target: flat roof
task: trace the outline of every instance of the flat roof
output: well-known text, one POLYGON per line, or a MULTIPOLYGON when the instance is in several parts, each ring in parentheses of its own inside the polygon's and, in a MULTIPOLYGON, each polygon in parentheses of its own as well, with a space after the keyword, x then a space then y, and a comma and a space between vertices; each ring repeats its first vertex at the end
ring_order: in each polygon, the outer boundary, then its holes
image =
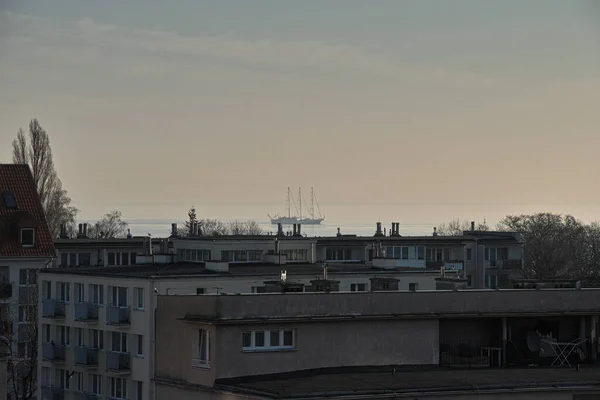
POLYGON ((397 366, 381 367, 333 368, 277 374, 221 379, 215 381, 215 388, 236 393, 281 399, 297 399, 323 397, 333 397, 374 396, 381 397, 402 396, 415 396, 429 394, 444 394, 466 392, 491 393, 500 391, 531 390, 545 391, 565 389, 576 390, 600 390, 600 367, 583 367, 578 371, 573 369, 542 367, 520 368, 444 369, 437 367, 426 368, 397 366))
MULTIPOLYGON (((218 272, 206 269, 203 262, 178 262, 170 264, 142 264, 130 266, 84 267, 50 268, 41 270, 40 273, 94 276, 157 279, 179 277, 210 276, 219 277, 268 276, 279 275, 282 269, 286 270, 287 276, 314 276, 323 274, 323 269, 320 264, 298 263, 291 263, 280 266, 261 262, 253 263, 229 263, 229 272, 218 272)), ((393 274, 425 274, 440 275, 439 268, 406 268, 386 269, 378 268, 362 263, 327 263, 328 276, 336 276, 354 274, 388 275, 393 274)))

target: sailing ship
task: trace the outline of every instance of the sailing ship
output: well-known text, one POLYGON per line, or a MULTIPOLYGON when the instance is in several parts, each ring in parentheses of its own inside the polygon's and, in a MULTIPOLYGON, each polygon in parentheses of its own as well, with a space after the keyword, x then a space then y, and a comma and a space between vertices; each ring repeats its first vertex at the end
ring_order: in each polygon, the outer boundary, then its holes
POLYGON ((271 223, 275 225, 279 224, 286 225, 298 224, 309 225, 319 225, 326 219, 321 214, 314 188, 311 187, 311 197, 310 206, 308 209, 308 217, 302 217, 302 200, 303 200, 301 188, 298 191, 298 206, 296 203, 291 193, 291 190, 288 186, 287 197, 287 216, 283 216, 279 215, 269 216, 271 223), (297 215, 292 216, 291 209, 292 203, 296 209, 297 215), (315 204, 318 212, 318 217, 315 213, 315 204))

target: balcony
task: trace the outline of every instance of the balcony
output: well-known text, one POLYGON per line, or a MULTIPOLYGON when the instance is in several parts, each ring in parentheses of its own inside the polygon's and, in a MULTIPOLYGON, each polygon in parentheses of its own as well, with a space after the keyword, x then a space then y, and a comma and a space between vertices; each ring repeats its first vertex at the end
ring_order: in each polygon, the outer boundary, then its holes
POLYGON ((61 362, 65 360, 65 351, 66 349, 64 345, 59 345, 51 343, 42 343, 42 359, 50 361, 61 362))
POLYGON ((61 389, 53 387, 42 387, 42 400, 66 400, 66 393, 64 389, 61 389))
POLYGON ((76 321, 87 322, 97 322, 98 318, 98 307, 91 303, 87 302, 81 302, 75 304, 74 314, 74 318, 76 321))
POLYGON ((12 284, 10 283, 0 283, 0 300, 6 300, 11 298, 12 296, 12 284))
POLYGON ((74 356, 75 364, 80 366, 91 367, 97 367, 98 363, 98 349, 86 347, 76 347, 74 350, 74 356))
POLYGON ((106 322, 107 325, 130 325, 130 311, 128 307, 122 307, 110 305, 105 308, 107 309, 106 322))
POLYGON ((43 299, 42 306, 42 316, 46 318, 65 318, 65 304, 63 301, 54 299, 43 299))
POLYGON ((131 358, 130 354, 126 353, 112 352, 107 352, 106 355, 106 367, 109 372, 118 373, 130 373, 130 364, 131 358))

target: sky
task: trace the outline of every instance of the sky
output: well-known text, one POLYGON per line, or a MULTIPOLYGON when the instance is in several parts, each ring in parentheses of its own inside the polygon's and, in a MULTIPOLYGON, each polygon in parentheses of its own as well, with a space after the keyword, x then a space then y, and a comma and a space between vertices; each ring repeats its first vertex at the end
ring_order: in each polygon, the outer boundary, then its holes
POLYGON ((37 117, 50 136, 57 170, 83 220, 92 220, 115 208, 133 224, 165 225, 186 219, 187 210, 194 205, 200 217, 267 221, 267 214, 284 213, 287 187, 302 188, 308 201, 310 187, 314 187, 328 227, 341 226, 346 234, 358 229, 374 230, 375 221, 399 221, 402 234, 428 234, 437 223, 456 218, 494 223, 505 215, 547 211, 572 214, 584 220, 600 220, 599 150, 600 140, 600 3, 593 0, 412 0, 269 0, 129 0, 57 0, 49 1, 5 0, 0 3, 0 162, 11 161, 11 143, 18 129, 37 117))

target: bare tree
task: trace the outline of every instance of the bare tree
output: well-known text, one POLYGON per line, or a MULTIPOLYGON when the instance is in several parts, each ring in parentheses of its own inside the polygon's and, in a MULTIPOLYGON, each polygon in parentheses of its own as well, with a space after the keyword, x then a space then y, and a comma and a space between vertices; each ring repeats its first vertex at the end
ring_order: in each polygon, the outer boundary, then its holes
POLYGON ((264 230, 261 227, 256 221, 252 220, 245 222, 245 226, 246 234, 249 235, 260 235, 264 234, 264 230))
POLYGON ((112 210, 106 214, 98 221, 89 227, 87 236, 90 238, 115 238, 124 237, 127 235, 128 223, 122 220, 122 213, 117 210, 112 210))
POLYGON ((228 233, 231 235, 245 235, 246 233, 246 225, 243 221, 237 220, 229 220, 227 224, 228 233))
POLYGON ((0 304, 0 353, 8 356, 8 378, 7 383, 8 393, 18 400, 27 400, 35 398, 37 385, 37 348, 38 339, 37 316, 37 286, 35 282, 37 274, 35 270, 29 270, 29 285, 19 288, 19 303, 10 303, 0 304))
MULTIPOLYGON (((443 236, 459 236, 463 235, 465 231, 469 231, 471 228, 471 224, 469 221, 463 220, 456 218, 446 223, 442 223, 437 227, 437 231, 438 235, 443 236)), ((482 223, 477 223, 475 229, 478 231, 488 231, 489 228, 485 221, 482 223)))
POLYGON ((188 220, 183 223, 183 228, 178 228, 178 236, 187 236, 191 234, 191 228, 193 223, 197 221, 199 230, 204 235, 218 236, 221 235, 259 235, 264 233, 259 224, 255 221, 249 221, 233 220, 225 222, 215 219, 198 219, 197 216, 195 207, 192 207, 188 212, 188 220))
POLYGON ((48 134, 41 126, 37 119, 32 119, 29 124, 29 141, 23 129, 19 129, 17 136, 13 143, 13 164, 28 164, 31 169, 38 194, 43 207, 50 232, 54 238, 59 235, 60 223, 73 224, 78 211, 76 208, 71 206, 71 200, 66 190, 63 189, 61 180, 58 178, 53 161, 52 151, 48 134))

